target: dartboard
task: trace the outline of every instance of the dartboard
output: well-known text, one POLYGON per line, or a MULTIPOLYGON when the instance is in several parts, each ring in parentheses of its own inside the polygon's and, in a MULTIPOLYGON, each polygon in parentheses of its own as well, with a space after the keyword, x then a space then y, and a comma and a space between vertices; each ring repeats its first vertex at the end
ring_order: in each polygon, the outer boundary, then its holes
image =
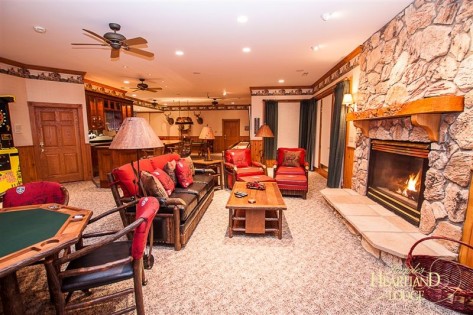
POLYGON ((4 127, 6 125, 8 117, 7 116, 6 112, 2 109, 0 109, 0 128, 4 127))

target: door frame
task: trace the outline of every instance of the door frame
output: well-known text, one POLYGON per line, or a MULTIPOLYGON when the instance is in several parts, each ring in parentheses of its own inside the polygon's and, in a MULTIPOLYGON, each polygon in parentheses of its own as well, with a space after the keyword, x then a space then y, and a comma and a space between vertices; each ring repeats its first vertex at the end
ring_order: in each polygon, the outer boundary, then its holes
POLYGON ((321 167, 321 152, 322 148, 321 146, 322 132, 321 127, 322 129, 322 122, 321 124, 322 116, 322 110, 324 103, 323 105, 322 99, 332 94, 331 115, 330 115, 332 120, 333 114, 334 95, 335 87, 332 87, 315 96, 316 99, 320 101, 320 105, 318 109, 318 120, 320 121, 319 128, 320 129, 316 130, 316 134, 318 134, 318 153, 317 151, 318 158, 318 162, 316 166, 315 164, 315 171, 321 175, 326 178, 328 177, 328 172, 321 167))
POLYGON ((37 143, 37 137, 33 136, 39 134, 38 126, 36 124, 35 115, 34 115, 36 108, 54 108, 75 109, 78 114, 79 142, 79 153, 82 160, 82 166, 83 170, 82 174, 82 180, 86 180, 89 179, 91 171, 90 159, 87 156, 87 152, 85 140, 83 113, 82 104, 77 104, 37 102, 27 102, 29 110, 29 112, 33 146, 34 158, 35 164, 34 162, 35 171, 37 175, 37 180, 44 180, 39 177, 40 172, 38 172, 39 158, 38 153, 39 143, 37 143))

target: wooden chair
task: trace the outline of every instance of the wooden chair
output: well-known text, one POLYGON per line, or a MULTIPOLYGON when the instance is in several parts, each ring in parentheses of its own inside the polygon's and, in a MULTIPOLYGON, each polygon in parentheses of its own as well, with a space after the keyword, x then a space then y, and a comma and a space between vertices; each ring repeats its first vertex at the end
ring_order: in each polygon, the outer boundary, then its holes
POLYGON ((61 184, 56 182, 42 181, 37 182, 32 182, 8 189, 3 195, 3 208, 39 204, 54 203, 67 205, 69 201, 69 194, 66 188, 61 184))
MULTIPOLYGON (((73 253, 67 254, 59 258, 48 259, 45 263, 57 314, 63 314, 70 311, 93 306, 114 299, 134 293, 136 304, 118 312, 120 314, 136 310, 139 315, 144 314, 144 307, 142 286, 146 284, 143 263, 143 257, 146 246, 147 238, 153 220, 159 208, 159 201, 153 197, 144 197, 136 201, 136 220, 121 230, 109 235, 105 232, 86 235, 82 238, 105 236, 95 243, 82 247, 73 253), (114 291, 107 295, 74 302, 69 302, 74 291, 87 291, 94 288, 119 282, 133 278, 133 288, 127 288, 118 292, 114 291), (116 241, 131 231, 134 231, 132 241, 116 241), (66 298, 63 296, 68 293, 66 298)), ((92 219, 91 224, 96 221, 120 210, 121 206, 110 210, 92 219)))

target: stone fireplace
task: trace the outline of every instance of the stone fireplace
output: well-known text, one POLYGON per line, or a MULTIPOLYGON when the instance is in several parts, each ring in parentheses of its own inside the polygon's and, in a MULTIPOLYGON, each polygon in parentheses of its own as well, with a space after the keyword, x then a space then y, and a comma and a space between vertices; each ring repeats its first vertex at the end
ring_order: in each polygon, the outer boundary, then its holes
POLYGON ((419 226, 421 217, 420 213, 425 185, 425 177, 428 166, 428 155, 430 151, 430 144, 416 143, 397 141, 388 141, 372 140, 370 154, 367 191, 367 196, 416 226, 419 226))

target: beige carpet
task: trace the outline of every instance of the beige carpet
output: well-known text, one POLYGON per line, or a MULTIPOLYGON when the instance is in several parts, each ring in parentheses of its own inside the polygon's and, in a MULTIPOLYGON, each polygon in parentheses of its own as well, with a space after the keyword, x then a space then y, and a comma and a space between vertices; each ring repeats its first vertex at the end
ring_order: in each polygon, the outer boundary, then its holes
MULTIPOLYGON (((411 294, 412 290, 405 286, 396 287, 392 284, 381 284, 378 279, 406 279, 405 270, 393 270, 363 250, 359 239, 348 232, 338 216, 324 201, 318 191, 325 187, 325 180, 317 174, 311 174, 307 201, 300 198, 285 198, 288 208, 284 213, 284 228, 283 239, 279 240, 274 235, 252 236, 237 234, 230 240, 227 235, 228 213, 225 206, 230 191, 216 191, 214 200, 185 248, 177 252, 171 247, 154 246, 156 262, 154 268, 146 272, 149 282, 144 291, 147 314, 451 314, 455 313, 411 294)), ((53 314, 55 309, 49 304, 43 267, 28 267, 20 272, 20 286, 30 314, 53 314)), ((98 189, 88 182, 67 184, 71 197, 70 205, 87 207, 98 213, 114 205, 109 189, 98 189)), ((117 305, 113 304, 80 314, 109 314, 117 305)), ((121 221, 117 218, 105 223, 110 226, 119 225, 121 221)), ((118 306, 133 303, 132 298, 119 301, 118 306)), ((81 299, 81 294, 77 293, 76 297, 81 299)), ((111 290, 118 289, 116 284, 111 290)))

